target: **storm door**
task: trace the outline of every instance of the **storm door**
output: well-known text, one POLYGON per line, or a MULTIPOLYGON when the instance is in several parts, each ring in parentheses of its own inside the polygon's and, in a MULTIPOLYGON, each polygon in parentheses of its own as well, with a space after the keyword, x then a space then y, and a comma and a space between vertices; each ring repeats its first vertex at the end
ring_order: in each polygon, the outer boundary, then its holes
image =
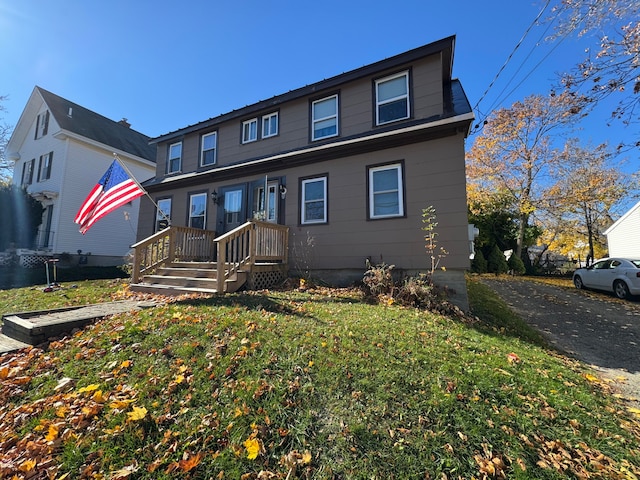
POLYGON ((272 223, 278 223, 278 212, 279 200, 278 196, 279 184, 279 180, 270 180, 272 181, 258 182, 253 184, 253 189, 252 216, 254 219, 261 220, 272 223), (266 188, 266 196, 265 193, 265 186, 266 188))
POLYGON ((221 205, 222 215, 218 217, 219 221, 220 233, 225 233, 243 224, 247 220, 246 197, 246 185, 237 185, 221 188, 221 205))

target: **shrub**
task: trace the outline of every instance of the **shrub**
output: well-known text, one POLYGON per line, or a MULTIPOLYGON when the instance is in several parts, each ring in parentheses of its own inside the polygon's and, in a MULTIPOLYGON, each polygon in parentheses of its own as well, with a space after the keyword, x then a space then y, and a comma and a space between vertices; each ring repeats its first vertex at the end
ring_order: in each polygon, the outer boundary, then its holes
POLYGON ((488 266, 487 261, 484 255, 480 249, 478 249, 475 254, 474 258, 471 263, 471 268, 472 272, 479 273, 486 273, 488 266))
POLYGON ((521 275, 525 273, 526 269, 524 263, 521 258, 514 254, 512 254, 507 262, 509 269, 513 274, 517 275, 521 275))
POLYGON ((488 264, 488 272, 497 274, 501 274, 506 273, 509 269, 504 255, 497 245, 495 245, 491 251, 487 260, 488 264))
POLYGON ((387 265, 383 263, 382 264, 374 265, 367 261, 367 270, 364 275, 363 280, 366 295, 372 297, 377 297, 381 295, 393 295, 393 292, 395 285, 392 274, 392 270, 396 267, 393 265, 387 265))

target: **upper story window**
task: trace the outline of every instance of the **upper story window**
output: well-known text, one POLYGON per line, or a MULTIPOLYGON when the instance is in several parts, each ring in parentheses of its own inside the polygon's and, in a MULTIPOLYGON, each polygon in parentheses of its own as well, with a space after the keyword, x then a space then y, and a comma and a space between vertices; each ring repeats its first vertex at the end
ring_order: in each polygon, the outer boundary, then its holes
POLYGON ((164 198, 157 201, 156 219, 155 226, 155 232, 160 231, 168 227, 170 223, 171 213, 171 198, 164 198))
POLYGON ((189 227, 195 228, 204 229, 206 222, 206 203, 207 197, 206 193, 190 194, 189 227))
POLYGON ((41 138, 47 134, 48 130, 49 118, 50 114, 48 110, 47 111, 37 116, 35 139, 41 138))
POLYGON ((312 103, 312 139, 313 141, 338 135, 338 95, 333 95, 323 99, 317 100, 312 103))
POLYGON ((167 166, 166 173, 171 173, 180 172, 181 168, 182 142, 178 142, 170 145, 168 151, 167 166))
POLYGON ((308 224, 327 223, 327 176, 319 177, 302 180, 301 187, 301 224, 308 224))
POLYGON ((51 171, 53 152, 48 153, 39 157, 39 161, 38 172, 38 182, 43 181, 49 179, 51 175, 51 171))
POLYGON ((21 186, 25 187, 32 184, 33 178, 33 174, 35 159, 31 159, 33 160, 28 161, 23 164, 21 186))
POLYGON ((376 97, 376 125, 380 125, 404 119, 409 118, 410 114, 409 83, 409 72, 401 73, 386 77, 375 81, 376 97))
POLYGON ((257 118, 252 118, 254 119, 248 120, 243 122, 242 127, 242 143, 249 143, 257 140, 257 122, 258 124, 257 118))
POLYGON ((278 135, 278 112, 275 112, 270 114, 262 116, 262 138, 266 138, 278 135))
POLYGON ((387 165, 372 167, 368 169, 369 213, 369 219, 375 219, 397 217, 404 216, 403 172, 403 168, 401 163, 396 163, 387 165))
POLYGON ((201 141, 201 156, 200 165, 205 166, 214 165, 216 162, 217 140, 217 132, 207 134, 203 135, 201 141))

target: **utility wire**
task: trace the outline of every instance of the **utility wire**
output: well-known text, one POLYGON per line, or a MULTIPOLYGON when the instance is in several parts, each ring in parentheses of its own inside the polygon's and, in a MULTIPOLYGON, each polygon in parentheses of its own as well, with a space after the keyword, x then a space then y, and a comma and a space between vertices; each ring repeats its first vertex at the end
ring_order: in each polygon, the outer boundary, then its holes
POLYGON ((482 95, 480 99, 473 108, 475 111, 479 105, 493 86, 503 71, 509 63, 520 46, 521 46, 528 34, 535 25, 544 12, 548 6, 551 0, 547 0, 544 6, 533 21, 529 26, 506 60, 493 79, 490 84, 482 95))

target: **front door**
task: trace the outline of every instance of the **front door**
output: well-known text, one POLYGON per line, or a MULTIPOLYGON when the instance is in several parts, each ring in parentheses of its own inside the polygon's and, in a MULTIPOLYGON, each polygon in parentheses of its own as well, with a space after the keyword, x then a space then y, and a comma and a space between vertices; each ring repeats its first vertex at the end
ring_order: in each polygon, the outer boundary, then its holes
POLYGON ((225 233, 245 223, 246 219, 246 185, 238 185, 234 186, 221 188, 222 206, 221 204, 222 214, 218 222, 221 229, 221 233, 225 233))
POLYGON ((256 219, 272 223, 278 223, 279 198, 278 200, 279 180, 272 180, 270 181, 266 181, 261 184, 254 184, 253 191, 253 218, 256 219), (265 186, 266 188, 266 196, 265 193, 265 186))

